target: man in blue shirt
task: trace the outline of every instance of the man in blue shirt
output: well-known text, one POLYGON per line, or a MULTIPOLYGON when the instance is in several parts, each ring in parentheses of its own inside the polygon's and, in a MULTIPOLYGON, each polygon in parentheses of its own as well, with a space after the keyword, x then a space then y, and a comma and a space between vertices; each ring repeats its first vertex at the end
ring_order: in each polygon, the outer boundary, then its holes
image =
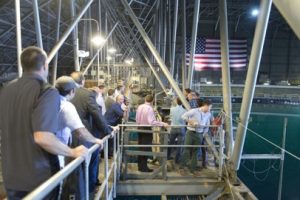
MULTIPOLYGON (((177 106, 171 108, 170 112, 171 122, 171 126, 183 126, 186 124, 184 120, 180 117, 186 112, 186 109, 183 108, 181 100, 178 97, 176 100, 177 106)), ((184 143, 185 131, 185 127, 173 127, 171 130, 170 140, 169 144, 171 145, 175 144, 175 141, 177 137, 177 144, 179 145, 183 145, 184 143)), ((175 163, 179 163, 182 152, 182 147, 177 147, 176 150, 175 163)), ((171 159, 171 155, 173 151, 173 148, 168 148, 168 159, 171 159)))

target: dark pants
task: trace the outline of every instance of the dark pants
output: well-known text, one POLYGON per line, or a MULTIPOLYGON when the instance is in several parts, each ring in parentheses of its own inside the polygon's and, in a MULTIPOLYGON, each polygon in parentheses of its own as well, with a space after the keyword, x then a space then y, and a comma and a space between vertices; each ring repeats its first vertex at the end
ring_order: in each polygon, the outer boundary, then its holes
MULTIPOLYGON (((175 143, 176 137, 177 139, 177 145, 183 145, 184 143, 185 132, 185 128, 172 128, 171 131, 169 144, 172 145, 176 144, 175 143)), ((179 163, 180 160, 182 155, 183 149, 182 147, 175 147, 176 149, 175 163, 179 163)), ((174 149, 175 148, 172 147, 168 148, 168 159, 171 159, 172 151, 173 153, 174 149)))
MULTIPOLYGON (((152 144, 153 134, 151 133, 138 133, 138 144, 141 145, 150 145, 152 144)), ((148 169, 147 162, 147 156, 138 156, 138 169, 141 171, 148 169)), ((152 151, 152 148, 150 147, 140 147, 139 150, 142 151, 152 151)), ((150 128, 146 127, 148 128, 140 128, 138 129, 145 130, 153 130, 149 127, 150 128)))
MULTIPOLYGON (((8 200, 20 200, 24 198, 24 197, 30 193, 30 192, 23 191, 19 191, 8 189, 6 189, 6 193, 7 197, 8 200)), ((57 187, 45 197, 42 199, 47 200, 57 200, 59 192, 59 187, 57 187)))
POLYGON ((89 192, 94 192, 98 179, 99 172, 100 156, 100 150, 99 148, 92 154, 91 159, 89 166, 89 192))
MULTIPOLYGON (((196 169, 197 165, 197 153, 199 148, 197 147, 185 147, 184 149, 183 156, 181 162, 181 167, 187 166, 187 164, 190 160, 190 167, 189 165, 190 171, 194 171, 196 169)), ((196 131, 187 130, 185 140, 185 145, 199 145, 202 143, 203 137, 203 135, 204 134, 195 132, 196 131)))

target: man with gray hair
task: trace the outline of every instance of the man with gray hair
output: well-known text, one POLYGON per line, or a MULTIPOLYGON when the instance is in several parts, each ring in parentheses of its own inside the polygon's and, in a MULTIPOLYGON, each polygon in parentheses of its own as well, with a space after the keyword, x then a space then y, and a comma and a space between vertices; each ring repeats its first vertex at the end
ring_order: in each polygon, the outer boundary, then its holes
MULTIPOLYGON (((21 55, 21 62, 24 72, 21 78, 3 88, 0 98, 0 122, 1 142, 2 164, 4 184, 8 199, 21 199, 34 189, 47 180, 55 173, 59 170, 59 165, 57 155, 61 155, 75 158, 88 155, 87 149, 83 146, 78 146, 74 148, 70 148, 58 140, 55 134, 58 128, 58 116, 60 105, 60 100, 58 92, 47 83, 48 71, 47 54, 40 48, 31 46, 24 49, 21 55)), ((56 199, 58 192, 57 188, 44 199, 56 199)))

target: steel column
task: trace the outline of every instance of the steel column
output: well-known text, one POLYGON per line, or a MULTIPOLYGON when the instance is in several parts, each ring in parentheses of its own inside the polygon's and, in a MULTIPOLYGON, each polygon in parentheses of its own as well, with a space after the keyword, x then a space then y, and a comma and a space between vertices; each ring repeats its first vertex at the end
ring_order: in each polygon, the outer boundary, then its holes
POLYGON ((190 110, 190 106, 185 97, 180 89, 177 84, 172 77, 166 66, 164 62, 155 48, 153 44, 145 31, 137 19, 134 13, 128 4, 126 0, 121 0, 121 1, 131 18, 135 25, 139 31, 148 47, 154 56, 163 72, 180 99, 185 107, 190 110))
POLYGON ((48 63, 50 63, 53 58, 58 51, 59 49, 63 44, 67 38, 79 21, 84 14, 87 10, 93 1, 94 0, 89 0, 85 7, 82 10, 76 18, 69 27, 64 33, 61 39, 55 45, 49 54, 47 60, 48 63))
POLYGON ((194 57, 196 45, 197 34, 198 26, 199 14, 200 4, 200 0, 195 0, 194 14, 193 23, 192 33, 191 44, 190 55, 189 62, 188 79, 188 87, 191 88, 192 86, 194 70, 194 57))
POLYGON ((235 144, 233 153, 231 159, 234 169, 237 170, 239 169, 240 161, 243 149, 248 123, 249 118, 252 105, 252 102, 255 90, 256 81, 262 54, 265 37, 269 18, 272 2, 272 0, 265 0, 261 1, 260 12, 258 16, 254 37, 249 64, 245 85, 245 86, 239 119, 240 121, 238 125, 237 130, 235 144))
POLYGON ((223 107, 225 112, 228 117, 227 116, 225 120, 226 126, 226 154, 229 158, 230 157, 232 153, 233 138, 232 123, 232 114, 231 93, 231 81, 230 72, 229 51, 228 31, 227 10, 227 5, 226 0, 219 0, 219 5, 220 27, 221 44, 222 74, 222 80, 223 102, 223 107))
POLYGON ((15 0, 16 19, 16 32, 17 52, 18 70, 18 77, 21 77, 23 72, 21 64, 21 56, 20 58, 22 51, 22 47, 21 30, 21 21, 20 16, 21 18, 20 11, 20 0, 15 0))
MULTIPOLYGON (((61 12, 61 6, 62 0, 58 0, 58 4, 57 17, 57 25, 56 42, 60 41, 59 40, 60 32, 60 28, 61 12)), ((57 54, 55 56, 52 69, 52 82, 51 80, 52 85, 55 85, 55 83, 57 75, 57 71, 58 55, 58 51, 57 54)))
POLYGON ((37 43, 38 47, 41 47, 39 48, 43 49, 43 45, 41 29, 40 23, 39 10, 38 4, 37 0, 32 0, 32 2, 34 13, 34 18, 36 34, 37 43))
POLYGON ((182 90, 183 92, 186 87, 186 1, 184 0, 181 1, 182 5, 182 16, 181 20, 182 28, 182 61, 181 65, 182 71, 182 90))
POLYGON ((162 1, 162 3, 163 7, 161 7, 163 19, 163 24, 162 22, 163 27, 161 28, 163 28, 162 32, 163 36, 163 40, 161 44, 162 44, 162 57, 165 63, 166 63, 166 45, 167 29, 167 16, 166 1, 162 1))
POLYGON ((172 62, 170 63, 171 65, 171 74, 174 78, 175 77, 174 73, 175 69, 175 57, 176 41, 177 26, 178 16, 178 0, 175 0, 174 13, 174 17, 173 32, 173 36, 172 40, 173 38, 172 45, 172 55, 171 53, 172 58, 172 62))
MULTIPOLYGON (((283 177, 284 163, 285 155, 285 151, 283 150, 281 152, 280 170, 279 184, 278 189, 278 200, 281 200, 282 198, 282 189, 283 177)), ((285 148, 286 142, 286 133, 288 121, 288 119, 286 116, 284 119, 283 133, 282 144, 282 149, 286 149, 285 148)))
MULTIPOLYGON (((74 61, 75 71, 80 71, 79 61, 78 56, 78 36, 77 23, 74 27, 73 32, 73 47, 74 57, 74 61)), ((76 5, 75 0, 71 0, 71 16, 72 20, 74 20, 76 13, 76 5)))

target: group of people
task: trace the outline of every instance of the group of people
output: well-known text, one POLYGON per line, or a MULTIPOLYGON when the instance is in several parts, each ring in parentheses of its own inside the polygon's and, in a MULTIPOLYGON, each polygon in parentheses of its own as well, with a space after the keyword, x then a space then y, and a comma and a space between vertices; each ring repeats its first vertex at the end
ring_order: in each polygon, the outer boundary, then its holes
MULTIPOLYGON (((79 72, 74 72, 69 76, 63 76, 57 79, 54 88, 47 82, 49 69, 47 61, 47 54, 41 49, 37 47, 26 47, 21 54, 21 62, 24 73, 21 77, 3 88, 0 94, 0 122, 2 165, 4 184, 8 199, 21 199, 75 158, 88 155, 88 148, 95 144, 100 146, 92 155, 89 167, 89 192, 93 192, 99 183, 98 176, 100 158, 99 153, 103 144, 102 138, 107 135, 113 136, 118 131, 117 127, 127 110, 122 93, 125 87, 119 83, 117 90, 109 91, 109 96, 104 100, 105 84, 90 89, 84 88, 85 77, 79 72)), ((60 194, 62 199, 74 198, 83 200, 85 195, 83 165, 76 170, 64 181, 68 184, 55 188, 45 199, 57 199, 60 194)))
MULTIPOLYGON (((200 100, 199 95, 189 89, 185 89, 185 93, 186 99, 189 103, 191 108, 188 112, 184 107, 180 99, 176 97, 176 106, 170 108, 170 113, 171 129, 169 139, 169 144, 172 145, 176 144, 179 145, 204 145, 204 135, 209 132, 209 125, 213 120, 213 116, 210 110, 212 106, 211 102, 208 100, 200 100)), ((138 133, 138 143, 141 145, 151 145, 153 140, 153 134, 151 134, 152 126, 169 127, 169 124, 161 121, 155 116, 155 112, 153 108, 153 96, 148 94, 145 98, 145 102, 137 108, 136 115, 136 122, 140 125, 149 125, 139 127, 140 130, 145 130, 138 133)), ((180 164, 180 173, 185 175, 189 167, 190 172, 197 175, 201 172, 197 169, 198 153, 201 148, 202 166, 206 169, 206 148, 192 147, 176 147, 175 163, 180 164)), ((147 156, 138 156, 138 170, 142 172, 151 172, 154 170, 147 166, 147 156)), ((172 155, 175 148, 168 148, 168 159, 172 159, 172 155)), ((151 147, 141 147, 140 151, 151 151, 151 147)))

